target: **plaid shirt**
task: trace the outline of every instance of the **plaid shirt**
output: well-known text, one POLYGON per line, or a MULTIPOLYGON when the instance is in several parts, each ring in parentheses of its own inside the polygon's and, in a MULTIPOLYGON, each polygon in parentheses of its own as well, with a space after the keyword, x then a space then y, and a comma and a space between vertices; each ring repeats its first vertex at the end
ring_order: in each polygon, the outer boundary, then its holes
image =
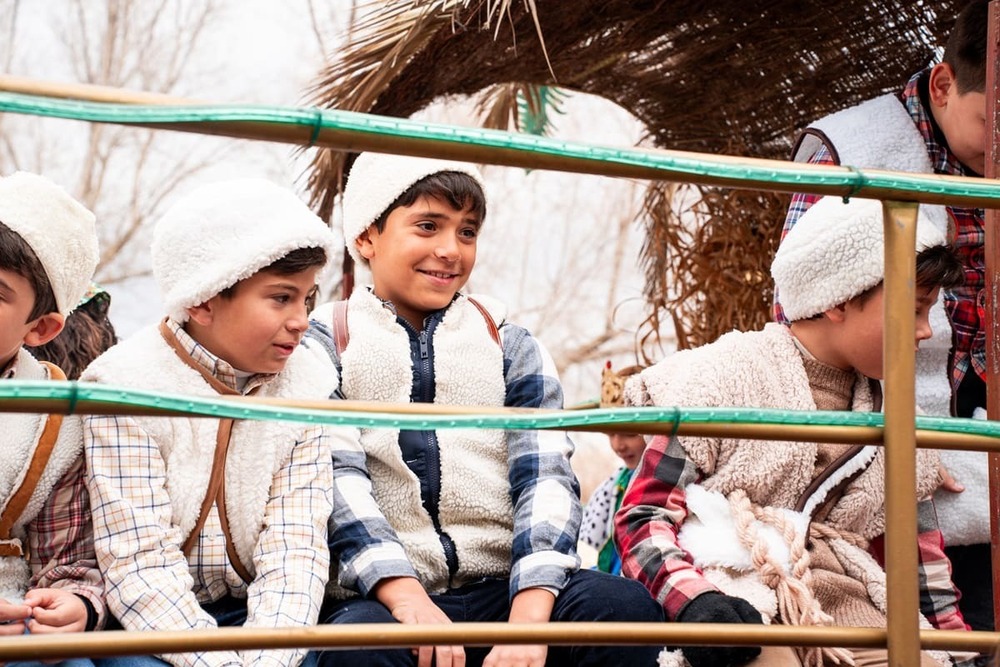
MULTIPOLYGON (((622 558, 622 572, 642 583, 665 609, 668 619, 676 620, 690 601, 702 593, 718 590, 693 563, 690 555, 678 545, 677 536, 687 516, 685 486, 701 481, 701 475, 681 445, 679 439, 657 436, 650 443, 627 491, 620 511, 616 516, 616 538, 622 558)), ((943 544, 932 502, 928 500, 920 503, 918 531, 919 573, 921 592, 921 611, 937 629, 968 630, 957 607, 958 595, 951 582, 949 562, 943 552, 943 544)), ((870 550, 880 563, 884 563, 883 545, 880 538, 873 541, 870 550)))
MULTIPOLYGON (((511 596, 526 588, 541 587, 557 593, 565 583, 568 571, 574 571, 580 563, 575 548, 581 515, 578 484, 569 462, 573 449, 572 441, 562 432, 521 430, 507 432, 509 478, 512 490, 513 520, 512 564, 510 576, 511 596), (547 488, 538 490, 544 481, 547 488), (562 507, 570 507, 564 515, 562 507)), ((366 595, 384 578, 416 575, 398 538, 373 499, 363 451, 344 442, 334 446, 334 512, 330 523, 331 551, 340 557, 340 584, 366 595)), ((552 359, 542 345, 521 327, 505 324, 500 327, 503 345, 506 393, 505 406, 562 409, 562 391, 552 359)), ((332 355, 337 355, 330 331, 322 323, 312 322, 309 337, 322 340, 332 355)))
MULTIPOLYGON (((217 509, 213 506, 189 558, 180 551, 185 537, 173 522, 172 502, 166 491, 167 467, 157 443, 130 417, 91 416, 85 420, 85 443, 89 466, 88 483, 92 494, 97 555, 106 577, 108 606, 126 629, 186 630, 217 627, 217 621, 200 606, 228 596, 247 600, 247 627, 293 627, 316 623, 328 573, 325 522, 331 511, 332 475, 326 431, 321 427, 308 427, 302 440, 296 442, 287 461, 274 476, 262 523, 263 527, 252 558, 256 576, 249 587, 234 570, 227 554, 217 509)), ((297 666, 306 653, 305 649, 226 651, 160 656, 178 666, 253 665, 297 666)), ((228 386, 236 389, 237 374, 230 364, 207 351, 171 320, 170 328, 195 361, 228 386)), ((250 377, 243 394, 266 381, 272 376, 258 375, 250 377)))
MULTIPOLYGON (((89 496, 86 488, 84 459, 81 455, 56 484, 34 519, 26 525, 28 563, 32 573, 29 588, 55 588, 67 590, 86 599, 97 613, 95 629, 102 627, 105 619, 104 586, 95 558, 89 496)), ((16 379, 17 366, 16 355, 0 374, 0 379, 16 379)))
MULTIPOLYGON (((948 207, 949 216, 954 227, 954 244, 965 268, 965 285, 944 292, 945 306, 953 331, 953 348, 948 366, 953 390, 957 388, 971 367, 981 378, 985 379, 985 349, 984 304, 985 272, 984 247, 984 210, 979 208, 948 207)), ((978 175, 963 165, 949 150, 944 137, 924 103, 929 69, 916 74, 909 80, 900 97, 925 142, 934 173, 969 177, 978 175)), ((782 233, 782 239, 808 208, 819 199, 819 195, 795 194, 788 210, 782 233)), ((815 164, 835 165, 836 161, 824 145, 808 161, 815 164)), ((774 310, 776 321, 787 323, 776 293, 774 310)))

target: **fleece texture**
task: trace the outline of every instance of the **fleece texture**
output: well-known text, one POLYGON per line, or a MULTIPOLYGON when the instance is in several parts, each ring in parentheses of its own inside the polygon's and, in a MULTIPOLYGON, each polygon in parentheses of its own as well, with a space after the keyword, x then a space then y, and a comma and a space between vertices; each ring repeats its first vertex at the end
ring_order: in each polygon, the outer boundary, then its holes
MULTIPOLYGON (((853 199, 846 203, 839 197, 824 197, 811 206, 788 233, 780 245, 772 263, 771 272, 786 315, 790 321, 805 319, 848 301, 884 281, 883 205, 877 200, 853 199)), ((946 240, 947 220, 940 208, 930 209, 920 206, 916 237, 916 250, 944 244, 946 240)))
POLYGON ((343 194, 343 223, 346 248, 357 263, 367 267, 367 260, 358 253, 355 241, 372 224, 403 194, 413 185, 422 179, 441 172, 457 172, 469 175, 475 179, 486 195, 486 188, 482 175, 476 167, 469 163, 377 153, 362 153, 352 166, 343 194))
MULTIPOLYGON (((241 562, 255 575, 253 553, 263 527, 263 517, 273 478, 289 457, 295 442, 301 440, 308 425, 297 422, 238 420, 233 427, 225 471, 226 508, 234 545, 241 562)), ((161 452, 167 471, 166 489, 170 497, 173 523, 185 538, 194 527, 207 490, 216 444, 218 421, 213 419, 145 417, 135 415, 134 421, 155 441, 161 452)), ((142 330, 109 350, 87 368, 81 379, 131 388, 186 395, 214 397, 218 394, 198 372, 183 362, 164 340, 156 326, 142 330)), ((283 371, 261 386, 256 396, 322 400, 328 398, 336 388, 336 371, 326 354, 299 345, 289 359, 283 371)))
POLYGON ((95 226, 95 216, 60 187, 44 177, 26 172, 17 172, 0 180, 0 222, 22 237, 31 248, 43 266, 53 292, 59 313, 66 316, 75 308, 89 287, 99 259, 98 243, 95 226))
MULTIPOLYGON (((403 460, 396 429, 362 429, 361 442, 367 457, 375 499, 398 536, 425 589, 435 593, 485 577, 507 577, 510 571, 513 524, 506 436, 501 430, 442 429, 437 432, 440 455, 441 487, 439 502, 440 528, 452 538, 457 550, 459 569, 450 578, 443 549, 429 514, 422 506, 419 481, 403 460)), ((357 289, 350 298, 347 317, 351 338, 342 356, 342 389, 347 399, 409 403, 413 372, 408 335, 396 321, 395 314, 367 289, 357 289)), ((435 404, 503 406, 506 394, 502 350, 490 336, 481 313, 462 294, 452 304, 434 333, 435 404), (473 372, 467 360, 477 359, 473 372)), ((476 296, 498 323, 505 315, 502 305, 490 298, 476 296)), ((312 316, 326 322, 332 321, 332 314, 319 308, 312 316)))
MULTIPOLYGON (((735 406, 816 411, 800 353, 788 327, 772 323, 757 332, 730 332, 711 345, 675 353, 629 380, 626 385, 627 402, 634 405, 689 406, 735 406)), ((817 446, 810 442, 772 442, 736 438, 686 437, 680 440, 689 456, 706 478, 701 483, 706 489, 727 495, 741 488, 755 505, 793 508, 812 478, 817 446)), ((830 512, 826 522, 838 529, 856 532, 868 540, 884 532, 884 453, 880 448, 867 469, 848 486, 843 496, 830 512)), ((935 452, 918 449, 918 499, 927 498, 936 487, 939 458, 935 452)), ((852 406, 852 411, 872 411, 873 401, 868 379, 858 374, 852 406)))
MULTIPOLYGON (((37 414, 5 413, 0 418, 5 438, 4 456, 0 458, 0 511, 4 510, 24 479, 49 415, 37 414)), ((38 483, 22 514, 12 527, 12 538, 21 542, 22 547, 27 548, 26 526, 35 518, 59 481, 82 454, 82 428, 79 416, 64 416, 54 449, 38 483)), ((0 598, 13 602, 21 599, 28 588, 30 574, 26 558, 0 557, 0 598)), ((48 370, 23 349, 18 352, 16 380, 49 380, 48 370)))
POLYGON ((205 185, 189 194, 168 210, 155 227, 151 251, 154 275, 162 294, 168 314, 177 322, 187 322, 186 309, 204 303, 225 289, 253 275, 294 250, 313 247, 325 249, 329 258, 336 244, 332 231, 294 193, 269 181, 261 179, 241 179, 205 185))

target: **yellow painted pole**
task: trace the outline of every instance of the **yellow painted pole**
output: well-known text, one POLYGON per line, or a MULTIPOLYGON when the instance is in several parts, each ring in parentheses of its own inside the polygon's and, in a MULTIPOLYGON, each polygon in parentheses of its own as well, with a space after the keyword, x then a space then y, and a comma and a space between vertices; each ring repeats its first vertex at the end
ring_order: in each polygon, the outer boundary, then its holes
POLYGON ((918 205, 910 202, 884 201, 883 205, 885 246, 884 331, 885 407, 886 529, 885 544, 888 603, 887 624, 887 644, 890 667, 911 667, 920 663, 918 633, 919 588, 918 579, 915 431, 915 261, 914 254, 918 205))

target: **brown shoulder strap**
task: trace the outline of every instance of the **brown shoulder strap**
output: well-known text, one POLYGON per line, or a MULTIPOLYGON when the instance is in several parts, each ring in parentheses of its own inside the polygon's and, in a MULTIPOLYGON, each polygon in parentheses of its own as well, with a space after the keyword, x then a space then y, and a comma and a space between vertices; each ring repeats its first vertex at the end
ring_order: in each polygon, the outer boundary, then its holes
MULTIPOLYGON (((40 438, 21 484, 14 492, 0 516, 0 540, 6 541, 11 539, 11 529, 22 514, 34 491, 49 461, 61 428, 63 416, 58 414, 49 414, 40 438)), ((0 556, 23 556, 23 549, 16 543, 0 543, 0 556)), ((52 363, 42 361, 48 367, 50 380, 65 381, 67 377, 60 368, 52 363)))
POLYGON ((234 420, 230 418, 221 418, 219 422, 215 452, 207 491, 201 505, 199 515, 195 525, 188 535, 181 548, 185 556, 189 557, 191 552, 201 533, 212 505, 216 500, 220 488, 223 484, 225 467, 232 427, 234 420))
POLYGON ((471 304, 477 308, 485 320, 490 335, 496 344, 502 348, 502 344, 497 326, 492 317, 483 305, 478 301, 470 297, 468 299, 471 304))
MULTIPOLYGON (((231 418, 220 418, 217 432, 216 445, 208 487, 195 525, 181 546, 184 556, 188 558, 201 533, 212 505, 216 505, 226 545, 227 554, 234 569, 246 583, 252 581, 247 569, 240 560, 235 550, 229 528, 224 499, 224 474, 231 434, 235 420, 231 418)), ((160 324, 159 329, 162 337, 184 363, 200 373, 207 382, 219 393, 225 395, 239 395, 236 391, 230 388, 213 376, 193 359, 176 338, 164 319, 160 324)))
POLYGON ((333 318, 332 325, 334 341, 338 357, 341 357, 349 342, 349 331, 347 323, 348 300, 339 300, 333 304, 333 318))

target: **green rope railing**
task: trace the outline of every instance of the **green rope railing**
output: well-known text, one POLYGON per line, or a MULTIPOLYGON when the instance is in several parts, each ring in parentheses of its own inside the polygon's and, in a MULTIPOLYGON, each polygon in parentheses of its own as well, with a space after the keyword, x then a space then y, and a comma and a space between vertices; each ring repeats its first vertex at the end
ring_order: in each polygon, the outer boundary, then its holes
POLYGON ((346 150, 382 150, 527 167, 628 177, 660 179, 795 192, 808 192, 935 203, 949 202, 1000 208, 1000 182, 986 180, 831 166, 804 165, 782 161, 707 155, 677 151, 611 147, 486 129, 432 123, 344 111, 286 107, 242 105, 166 106, 97 103, 0 92, 0 111, 103 123, 129 124, 331 147, 346 150), (261 125, 295 129, 294 136, 252 136, 222 129, 228 123, 261 125), (475 155, 461 149, 479 149, 475 155))

